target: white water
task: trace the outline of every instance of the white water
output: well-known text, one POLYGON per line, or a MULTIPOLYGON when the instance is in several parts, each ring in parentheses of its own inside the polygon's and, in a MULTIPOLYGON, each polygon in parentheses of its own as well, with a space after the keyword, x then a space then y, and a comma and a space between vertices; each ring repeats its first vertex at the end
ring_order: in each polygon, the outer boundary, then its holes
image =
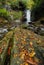
POLYGON ((3 28, 0 28, 0 33, 3 33, 8 32, 7 29, 3 28))
POLYGON ((30 10, 26 10, 26 16, 27 20, 26 24, 29 24, 27 23, 31 22, 31 11, 30 10))

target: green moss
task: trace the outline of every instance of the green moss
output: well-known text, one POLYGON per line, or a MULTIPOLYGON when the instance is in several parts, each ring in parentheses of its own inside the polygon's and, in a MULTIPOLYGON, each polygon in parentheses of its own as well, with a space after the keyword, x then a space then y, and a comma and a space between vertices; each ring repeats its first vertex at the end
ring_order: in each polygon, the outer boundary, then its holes
POLYGON ((22 12, 20 11, 16 12, 16 10, 13 14, 14 19, 20 19, 22 16, 22 12))
POLYGON ((6 19, 9 19, 10 15, 10 11, 9 13, 5 8, 1 8, 3 9, 0 9, 0 17, 2 17, 6 19))
POLYGON ((27 29, 27 25, 25 24, 23 24, 19 27, 26 29, 27 29))

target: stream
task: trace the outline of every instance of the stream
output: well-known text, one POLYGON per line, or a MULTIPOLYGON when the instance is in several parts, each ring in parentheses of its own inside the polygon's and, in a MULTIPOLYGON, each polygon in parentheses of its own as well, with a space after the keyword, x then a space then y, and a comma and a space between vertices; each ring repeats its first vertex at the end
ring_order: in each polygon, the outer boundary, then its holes
POLYGON ((30 24, 28 23, 31 22, 31 11, 30 10, 26 10, 26 20, 27 18, 26 24, 30 24))
MULTIPOLYGON (((32 23, 31 18, 31 10, 25 10, 24 13, 25 16, 23 18, 25 19, 26 18, 25 24, 30 26, 28 27, 33 30, 31 31, 35 31, 36 33, 36 27, 33 27, 32 24, 29 24, 31 21, 32 23)), ((8 31, 9 28, 8 27, 7 28, 5 24, 3 28, 2 26, 0 29, 0 41, 8 31)), ((17 25, 18 28, 20 22, 21 22, 18 18, 18 20, 15 20, 17 24, 13 24, 15 23, 14 22, 11 24, 11 28, 9 29, 14 29, 16 25, 17 25)), ((44 34, 44 27, 41 28, 41 29, 44 34)), ((12 18, 13 20, 13 17, 12 18)))
MULTIPOLYGON (((9 30, 8 30, 8 27, 7 28, 5 27, 0 28, 0 41, 9 30)), ((25 13, 26 14, 26 19, 27 19, 26 24, 29 25, 29 22, 31 22, 31 11, 30 10, 26 10, 25 13)), ((42 59, 43 60, 44 57, 42 57, 42 53, 41 50, 37 49, 38 47, 35 47, 35 46, 37 46, 37 45, 34 45, 34 48, 37 48, 35 50, 37 54, 38 57, 40 57, 40 59, 42 59)), ((5 64, 4 65, 10 65, 10 58, 11 56, 7 54, 7 56, 6 56, 5 64)), ((32 29, 33 32, 35 29, 34 29, 35 27, 34 27, 30 25, 30 27, 29 28, 32 29)), ((14 26, 11 26, 11 28, 10 29, 13 30, 15 28, 15 25, 14 26)), ((12 43, 11 43, 12 41, 10 40, 10 42, 11 44, 9 44, 8 50, 10 46, 13 46, 11 45, 12 43)), ((16 22, 20 20, 16 20, 16 22)), ((18 27, 18 23, 17 23, 17 27, 18 27)), ((44 30, 44 28, 41 29, 44 30)), ((12 25, 13 25, 13 24, 12 25)))
POLYGON ((8 31, 7 28, 0 28, 0 38, 1 40, 8 31))

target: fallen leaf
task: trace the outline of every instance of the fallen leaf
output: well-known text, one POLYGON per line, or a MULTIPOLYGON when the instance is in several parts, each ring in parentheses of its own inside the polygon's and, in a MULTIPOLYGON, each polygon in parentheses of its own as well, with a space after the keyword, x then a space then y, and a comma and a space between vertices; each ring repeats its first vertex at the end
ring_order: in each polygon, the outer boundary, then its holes
POLYGON ((14 54, 14 58, 17 57, 17 54, 14 54))
POLYGON ((31 48, 33 45, 33 43, 31 41, 30 44, 31 48))
POLYGON ((41 40, 38 40, 37 43, 41 43, 41 40))
POLYGON ((30 57, 34 57, 36 53, 33 51, 30 53, 29 54, 30 57))
POLYGON ((0 47, 0 55, 2 53, 2 49, 0 47))
POLYGON ((28 60, 26 60, 29 64, 36 65, 38 64, 31 59, 28 60))
POLYGON ((25 63, 25 65, 30 65, 27 63, 25 63))

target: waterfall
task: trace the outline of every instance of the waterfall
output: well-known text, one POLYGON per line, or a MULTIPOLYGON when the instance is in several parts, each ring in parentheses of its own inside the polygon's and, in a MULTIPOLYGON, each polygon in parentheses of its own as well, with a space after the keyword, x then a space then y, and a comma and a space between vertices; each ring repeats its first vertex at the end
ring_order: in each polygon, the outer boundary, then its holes
POLYGON ((27 19, 26 23, 27 25, 30 21, 31 23, 31 11, 30 10, 26 10, 26 17, 27 19))

